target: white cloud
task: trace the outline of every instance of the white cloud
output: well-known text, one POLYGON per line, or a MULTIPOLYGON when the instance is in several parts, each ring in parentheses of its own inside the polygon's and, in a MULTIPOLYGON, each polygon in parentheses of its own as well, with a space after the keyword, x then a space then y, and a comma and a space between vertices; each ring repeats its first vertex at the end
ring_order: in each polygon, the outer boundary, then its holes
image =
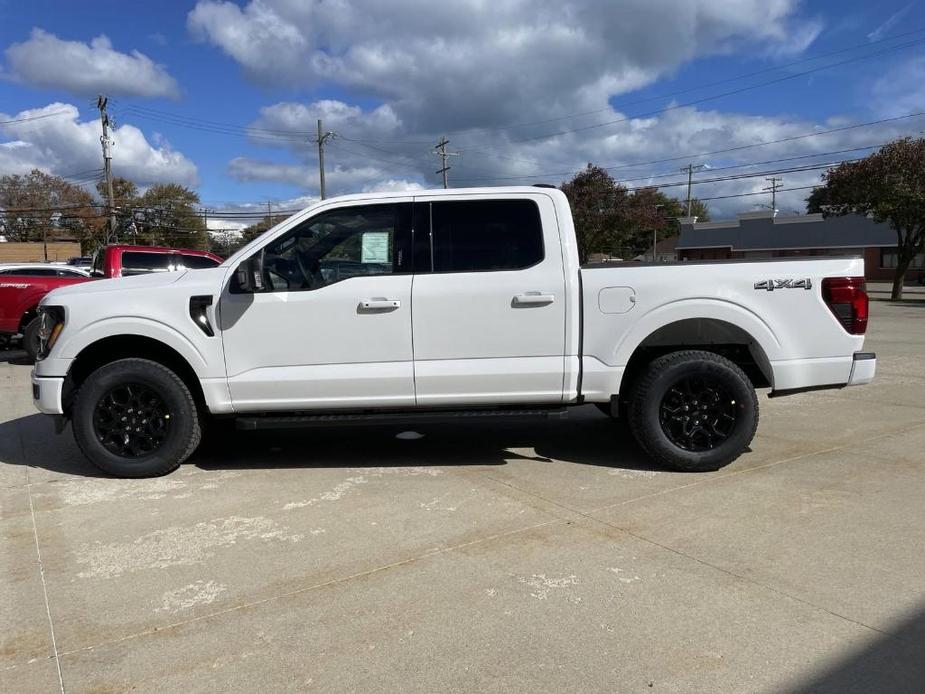
POLYGON ((894 13, 867 35, 868 41, 878 41, 884 38, 903 17, 913 8, 916 3, 912 2, 894 13))
POLYGON ((165 69, 137 50, 127 54, 114 49, 109 38, 104 35, 92 39, 89 44, 78 41, 67 41, 36 27, 27 41, 10 45, 5 51, 8 75, 13 79, 36 86, 63 89, 81 96, 98 94, 141 96, 149 97, 162 96, 176 98, 180 94, 177 82, 165 69))
POLYGON ((908 60, 892 69, 877 80, 874 85, 872 102, 880 115, 887 117, 925 110, 925 57, 919 56, 908 60))
MULTIPOLYGON (((13 115, 0 113, 0 121, 28 118, 61 112, 58 116, 0 126, 0 174, 25 173, 34 168, 60 175, 91 171, 102 167, 102 156, 100 142, 101 128, 97 118, 81 121, 77 107, 71 104, 53 103, 44 107, 23 111, 13 115)), ((189 186, 198 185, 197 167, 187 157, 171 148, 167 142, 160 141, 157 146, 151 144, 139 129, 131 125, 122 125, 111 131, 114 142, 112 163, 114 175, 128 178, 141 187, 161 182, 174 182, 189 186)))
MULTIPOLYGON (((247 77, 263 86, 301 89, 334 88, 352 99, 278 103, 262 109, 251 127, 262 129, 254 142, 268 145, 268 138, 288 132, 275 143, 286 151, 286 162, 242 157, 231 161, 228 172, 238 179, 286 182, 309 191, 317 190, 317 158, 312 140, 317 118, 338 134, 326 147, 328 190, 336 194, 396 186, 438 185, 433 144, 444 133, 461 156, 450 159, 451 186, 562 182, 588 162, 617 168, 611 172, 630 187, 646 184, 641 175, 673 173, 648 180, 653 185, 679 181, 684 160, 638 166, 627 165, 781 139, 851 123, 848 119, 813 122, 784 113, 758 116, 683 106, 651 117, 629 118, 631 113, 662 108, 664 101, 620 109, 620 96, 653 83, 700 56, 745 52, 772 60, 801 53, 815 41, 824 24, 817 18, 804 16, 799 0, 628 0, 618 3, 542 0, 461 0, 453 3, 383 2, 379 0, 253 0, 241 6, 221 0, 200 0, 188 17, 188 27, 197 36, 217 46, 240 65, 247 77), (567 131, 610 122, 607 126, 567 131)), ((721 167, 817 153, 818 157, 797 160, 792 164, 811 164, 864 154, 822 155, 827 151, 878 144, 904 132, 911 123, 901 122, 874 130, 859 129, 695 159, 721 167)), ((712 197, 758 192, 768 184, 762 177, 696 185, 694 195, 712 197)), ((711 201, 714 218, 730 215, 767 201, 758 196, 711 201)), ((803 210, 807 190, 780 193, 777 206, 783 211, 803 210)), ((819 171, 783 173, 785 189, 818 183, 819 171)), ((788 167, 788 163, 729 170, 730 174, 788 167)), ((920 94, 911 70, 907 91, 920 94)), ((683 198, 683 186, 665 190, 683 198)))
MULTIPOLYGON (((783 116, 765 118, 687 108, 554 137, 541 137, 562 130, 622 119, 628 114, 611 106, 612 98, 650 84, 700 56, 748 51, 771 59, 804 51, 820 33, 822 21, 801 15, 799 0, 627 0, 618 4, 579 0, 565 4, 549 0, 463 0, 450 4, 370 0, 321 1, 253 0, 241 6, 222 0, 200 0, 186 20, 191 33, 218 47, 240 65, 248 78, 264 86, 295 88, 335 87, 370 106, 330 99, 307 103, 283 102, 263 108, 251 127, 261 129, 254 144, 275 144, 289 151, 286 162, 240 157, 229 163, 229 173, 237 179, 282 182, 317 191, 317 154, 312 140, 318 118, 339 135, 328 143, 326 153, 328 191, 334 193, 370 190, 378 187, 436 185, 438 162, 431 145, 444 133, 461 156, 451 159, 450 181, 457 186, 562 181, 589 161, 605 165, 657 159, 805 132, 815 126, 783 116)), ((721 165, 814 147, 802 141, 801 146, 768 148, 719 159, 721 165)), ((744 192, 750 181, 703 187, 703 193, 744 192)), ((652 171, 650 166, 618 172, 629 177, 652 171)), ((740 207, 752 205, 748 198, 733 202, 740 207)))
POLYGON ((217 46, 240 64, 250 78, 264 85, 311 86, 319 83, 336 84, 385 100, 407 128, 435 132, 442 128, 482 127, 568 113, 606 107, 609 97, 649 83, 697 56, 726 52, 746 43, 751 47, 774 47, 805 46, 818 31, 818 21, 808 35, 796 16, 798 0, 632 0, 615 4, 586 0, 564 4, 550 0, 498 0, 487 7, 482 0, 424 4, 407 0, 384 3, 379 0, 327 1, 253 0, 244 7, 220 0, 201 0, 187 17, 190 31, 217 46))

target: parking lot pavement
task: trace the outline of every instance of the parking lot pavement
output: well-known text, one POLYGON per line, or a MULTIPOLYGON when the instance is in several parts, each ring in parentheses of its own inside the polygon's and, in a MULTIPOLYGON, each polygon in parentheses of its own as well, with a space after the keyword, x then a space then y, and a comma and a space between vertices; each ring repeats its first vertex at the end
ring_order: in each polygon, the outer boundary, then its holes
POLYGON ((117 480, 102 476, 79 455, 68 430, 60 436, 31 406, 27 366, 8 352, 0 372, 0 691, 393 691, 925 692, 925 324, 925 305, 873 303, 868 347, 878 353, 878 379, 870 386, 761 401, 761 423, 750 453, 718 473, 691 475, 662 471, 645 460, 622 428, 588 407, 564 421, 419 427, 422 438, 398 439, 389 427, 343 428, 280 434, 228 433, 170 476, 151 480, 117 480))

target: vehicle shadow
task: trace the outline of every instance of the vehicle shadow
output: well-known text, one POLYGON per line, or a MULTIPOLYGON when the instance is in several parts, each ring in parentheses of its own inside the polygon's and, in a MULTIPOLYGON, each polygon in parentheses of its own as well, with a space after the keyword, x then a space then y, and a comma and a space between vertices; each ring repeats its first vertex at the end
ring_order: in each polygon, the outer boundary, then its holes
POLYGON ((15 365, 30 365, 34 362, 30 359, 25 351, 17 349, 0 349, 0 363, 9 363, 15 365))
POLYGON ((824 669, 788 690, 792 694, 865 694, 869 692, 925 692, 925 630, 925 606, 912 612, 894 628, 838 662, 830 664, 824 669))
POLYGON ((562 420, 526 420, 514 422, 503 419, 462 420, 450 423, 409 424, 402 426, 328 426, 321 428, 257 432, 227 431, 227 435, 212 437, 190 461, 203 469, 306 467, 473 466, 502 465, 512 460, 529 460, 545 463, 564 462, 636 470, 660 470, 644 455, 623 425, 607 418, 592 406, 571 410, 569 418, 562 420))
MULTIPOLYGON (((492 419, 445 424, 394 426, 328 426, 324 428, 257 432, 239 432, 231 426, 220 426, 208 432, 200 448, 185 464, 208 470, 298 468, 349 468, 427 466, 499 466, 514 460, 527 460, 551 464, 570 463, 630 470, 659 470, 640 450, 623 424, 611 421, 591 406, 574 409, 566 420, 532 420, 516 422, 492 419)), ((75 444, 69 428, 56 436, 50 418, 38 414, 0 423, 0 461, 8 464, 38 467, 56 473, 93 477, 108 476, 86 460, 75 444)))

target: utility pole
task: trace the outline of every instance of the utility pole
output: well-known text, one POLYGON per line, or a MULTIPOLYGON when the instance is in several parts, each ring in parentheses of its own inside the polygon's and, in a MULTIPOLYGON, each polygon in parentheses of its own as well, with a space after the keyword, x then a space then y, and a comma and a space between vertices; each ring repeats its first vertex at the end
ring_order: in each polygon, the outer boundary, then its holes
POLYGON ((317 137, 315 141, 318 147, 319 170, 320 190, 320 198, 323 200, 326 196, 325 177, 324 154, 324 147, 327 140, 337 135, 332 131, 323 132, 323 124, 321 119, 317 119, 317 137))
POLYGON ((103 153, 105 182, 106 180, 109 214, 109 231, 105 239, 105 245, 116 239, 116 222, 111 163, 111 151, 112 141, 109 137, 108 130, 111 123, 106 109, 108 101, 106 96, 98 95, 97 106, 100 112, 102 130, 101 141, 103 153))
MULTIPOLYGON (((268 224, 268 228, 271 228, 273 225, 272 220, 271 201, 267 199, 267 209, 268 213, 267 216, 268 224)), ((323 189, 323 183, 322 184, 322 191, 323 189)), ((323 182, 323 176, 321 181, 323 182)), ((322 198, 324 197, 322 192, 322 198)))
POLYGON ((661 219, 660 209, 666 206, 662 204, 657 204, 655 207, 656 218, 655 223, 653 223, 652 257, 652 263, 656 262, 657 258, 657 252, 656 248, 657 244, 657 235, 658 223, 661 219))
POLYGON ((450 142, 443 136, 433 151, 433 153, 441 157, 441 168, 434 173, 442 174, 443 184, 444 189, 448 189, 448 184, 447 173, 451 167, 447 165, 447 159, 451 156, 458 156, 459 152, 447 152, 446 147, 450 142))
POLYGON ((770 185, 762 190, 771 192, 771 203, 770 208, 773 214, 777 212, 776 203, 776 192, 783 186, 783 179, 778 177, 772 177, 764 179, 770 183, 770 185))
POLYGON ((687 172, 688 176, 686 207, 686 216, 691 217, 692 191, 692 174, 696 171, 698 171, 704 168, 704 164, 698 164, 696 165, 691 162, 680 170, 683 172, 687 172))

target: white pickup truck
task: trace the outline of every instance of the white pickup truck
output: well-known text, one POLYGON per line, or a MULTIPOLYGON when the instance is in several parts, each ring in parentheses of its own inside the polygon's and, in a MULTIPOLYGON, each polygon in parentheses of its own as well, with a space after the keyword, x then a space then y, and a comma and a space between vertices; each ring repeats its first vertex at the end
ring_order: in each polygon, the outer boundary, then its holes
POLYGON ((875 355, 862 352, 868 309, 862 259, 847 258, 658 264, 623 263, 580 267, 571 213, 565 195, 550 187, 514 187, 346 196, 322 201, 287 219, 215 268, 89 282, 52 291, 42 302, 41 350, 32 377, 34 403, 63 427, 69 418, 80 448, 98 467, 117 476, 138 477, 168 474, 196 450, 203 426, 212 418, 233 417, 243 429, 442 417, 562 416, 570 407, 593 402, 612 417, 625 417, 640 446, 659 464, 686 471, 714 470, 735 460, 749 445, 759 420, 755 387, 769 387, 772 395, 869 383, 875 373, 875 355))

